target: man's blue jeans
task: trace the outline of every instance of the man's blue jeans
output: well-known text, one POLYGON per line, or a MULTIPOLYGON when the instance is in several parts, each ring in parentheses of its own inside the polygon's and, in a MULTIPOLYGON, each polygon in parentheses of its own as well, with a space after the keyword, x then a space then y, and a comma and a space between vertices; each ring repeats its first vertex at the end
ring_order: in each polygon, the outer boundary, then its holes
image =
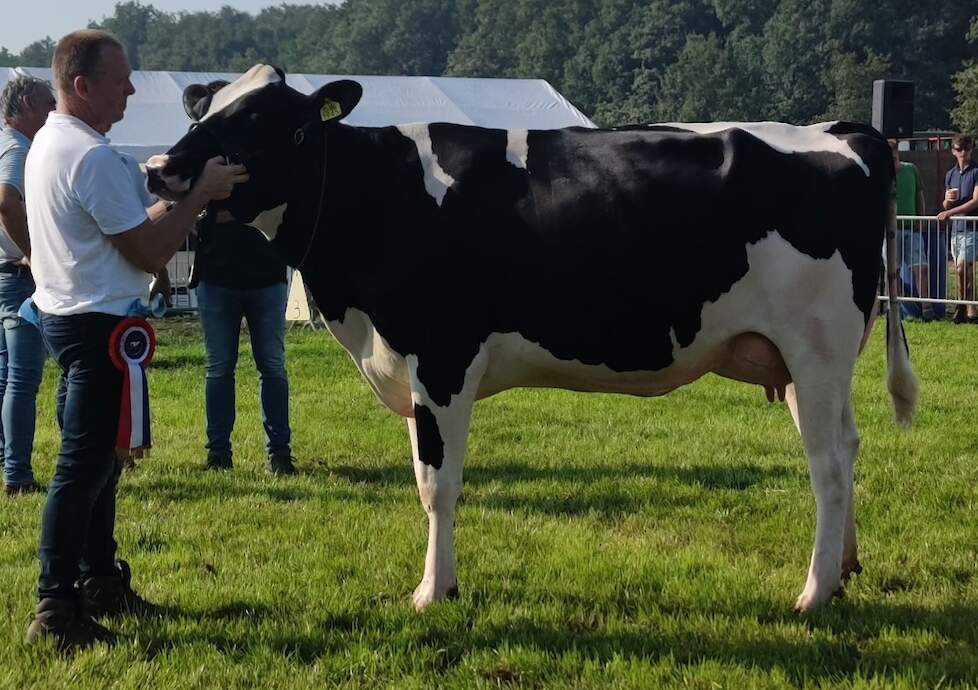
POLYGON ((235 395, 235 377, 242 317, 247 321, 255 363, 258 368, 263 425, 266 435, 267 453, 291 453, 291 438, 288 403, 289 392, 285 360, 284 339, 287 286, 284 282, 257 289, 236 289, 201 282, 196 289, 196 293, 206 352, 205 404, 207 423, 207 450, 216 453, 231 453, 231 435, 236 416, 235 395))
POLYGON ((41 521, 39 597, 74 598, 74 582, 80 577, 114 575, 116 546, 114 531, 116 512, 116 490, 120 469, 114 450, 118 427, 123 376, 110 360, 108 345, 111 332, 124 318, 95 312, 70 316, 55 316, 40 312, 43 338, 61 369, 66 382, 62 420, 62 440, 54 477, 51 483, 41 521))
POLYGON ((35 430, 37 394, 41 379, 46 352, 39 332, 36 327, 20 318, 17 313, 22 302, 33 294, 35 287, 29 268, 25 266, 19 273, 0 273, 0 384, 0 451, 2 451, 4 483, 8 485, 28 485, 35 481, 31 463, 35 430))

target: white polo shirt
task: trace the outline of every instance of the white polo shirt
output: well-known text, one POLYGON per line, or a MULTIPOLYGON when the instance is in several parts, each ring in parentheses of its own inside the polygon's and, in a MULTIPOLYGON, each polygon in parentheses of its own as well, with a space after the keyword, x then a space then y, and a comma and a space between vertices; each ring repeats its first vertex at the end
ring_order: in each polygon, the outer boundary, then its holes
POLYGON ((108 237, 135 228, 147 220, 147 214, 135 190, 127 163, 109 144, 109 140, 75 117, 53 111, 34 139, 26 160, 25 181, 28 224, 32 251, 31 266, 36 286, 33 302, 44 312, 56 315, 68 315, 91 312, 125 315, 134 300, 147 297, 149 276, 123 257, 108 237))

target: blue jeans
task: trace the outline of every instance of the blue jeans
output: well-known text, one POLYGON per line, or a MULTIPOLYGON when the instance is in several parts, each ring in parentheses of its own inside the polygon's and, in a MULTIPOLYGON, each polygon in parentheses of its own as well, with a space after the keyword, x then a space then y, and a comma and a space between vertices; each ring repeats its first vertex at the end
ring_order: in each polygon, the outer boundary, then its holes
POLYGON ((242 317, 247 320, 255 363, 259 373, 259 388, 267 453, 291 453, 291 441, 288 404, 289 391, 285 360, 284 336, 287 287, 286 283, 277 283, 267 287, 252 289, 229 288, 201 282, 196 293, 206 352, 205 404, 207 423, 207 450, 216 453, 231 453, 231 435, 236 416, 235 395, 235 377, 242 317))
POLYGON ((37 392, 40 384, 46 352, 39 331, 16 314, 22 302, 33 294, 35 287, 28 266, 20 274, 0 273, 0 384, 0 451, 2 451, 4 482, 9 485, 25 485, 34 482, 31 460, 35 430, 37 392))
POLYGON ((120 469, 114 450, 118 427, 123 376, 110 360, 108 346, 110 334, 123 317, 97 313, 89 313, 70 316, 55 316, 40 312, 43 338, 62 371, 66 384, 63 402, 61 447, 41 521, 39 597, 74 598, 74 581, 80 577, 112 575, 116 573, 114 531, 116 512, 116 490, 120 469))

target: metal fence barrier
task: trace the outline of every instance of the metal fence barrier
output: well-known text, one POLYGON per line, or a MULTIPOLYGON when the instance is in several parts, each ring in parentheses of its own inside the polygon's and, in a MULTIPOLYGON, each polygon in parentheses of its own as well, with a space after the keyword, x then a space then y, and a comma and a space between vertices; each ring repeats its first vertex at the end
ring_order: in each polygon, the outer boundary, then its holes
MULTIPOLYGON (((899 216, 897 220, 897 255, 900 267, 900 293, 897 297, 906 316, 941 319, 948 315, 949 307, 955 308, 959 305, 978 305, 976 287, 976 253, 978 249, 978 216, 958 216, 940 224, 935 216, 899 216)), ((880 299, 888 299, 888 287, 884 284, 880 299)))
POLYGON ((190 275, 190 270, 194 260, 194 252, 192 242, 189 237, 184 245, 167 264, 167 268, 171 283, 171 299, 172 307, 167 311, 179 313, 196 311, 197 305, 195 290, 189 289, 190 275))

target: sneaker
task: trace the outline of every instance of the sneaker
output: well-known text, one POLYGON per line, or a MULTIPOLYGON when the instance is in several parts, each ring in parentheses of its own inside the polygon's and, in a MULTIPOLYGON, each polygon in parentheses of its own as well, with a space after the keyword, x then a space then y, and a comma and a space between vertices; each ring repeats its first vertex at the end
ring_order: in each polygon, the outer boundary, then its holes
POLYGON ((232 454, 230 452, 216 451, 209 451, 207 457, 205 466, 205 470, 229 470, 233 468, 232 454))
POLYGON ((41 600, 35 611, 35 617, 28 627, 26 637, 27 643, 32 644, 46 637, 54 638, 61 652, 67 652, 88 647, 97 642, 114 643, 116 638, 114 634, 91 618, 81 613, 74 601, 62 599, 46 598, 41 600))
POLYGON ((275 475, 280 476, 293 475, 297 473, 294 463, 294 459, 289 452, 278 452, 269 454, 266 468, 269 473, 275 475))
POLYGON ((99 618, 103 616, 118 616, 128 614, 139 616, 153 615, 159 608, 141 597, 131 589, 131 570, 127 561, 121 560, 117 562, 118 575, 88 577, 78 581, 76 585, 80 595, 81 610, 84 614, 93 618, 99 618))
POLYGON ((38 493, 43 493, 47 491, 46 487, 34 481, 24 484, 4 484, 4 492, 6 496, 11 497, 19 495, 38 493))

